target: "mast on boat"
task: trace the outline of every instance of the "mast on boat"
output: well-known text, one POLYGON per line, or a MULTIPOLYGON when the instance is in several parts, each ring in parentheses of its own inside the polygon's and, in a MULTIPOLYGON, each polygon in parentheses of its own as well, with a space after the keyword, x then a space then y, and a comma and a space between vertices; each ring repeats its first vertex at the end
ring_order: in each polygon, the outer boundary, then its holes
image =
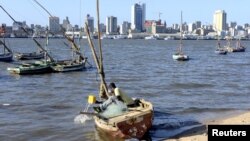
POLYGON ((182 18, 182 10, 181 12, 181 17, 180 30, 180 41, 179 54, 182 54, 182 50, 183 42, 182 40, 183 36, 183 32, 182 34, 183 30, 182 32, 183 28, 182 30, 183 26, 183 25, 182 21, 183 23, 182 18))
POLYGON ((97 8, 97 19, 98 33, 99 53, 99 57, 97 56, 93 43, 91 39, 90 34, 88 27, 88 25, 85 21, 85 27, 87 35, 88 38, 87 38, 90 45, 90 46, 95 63, 98 70, 98 74, 99 74, 101 80, 99 96, 102 98, 106 98, 109 97, 108 92, 108 91, 105 79, 105 75, 103 67, 103 62, 102 49, 100 36, 99 19, 100 19, 99 16, 99 0, 96 0, 97 4, 96 6, 97 8))

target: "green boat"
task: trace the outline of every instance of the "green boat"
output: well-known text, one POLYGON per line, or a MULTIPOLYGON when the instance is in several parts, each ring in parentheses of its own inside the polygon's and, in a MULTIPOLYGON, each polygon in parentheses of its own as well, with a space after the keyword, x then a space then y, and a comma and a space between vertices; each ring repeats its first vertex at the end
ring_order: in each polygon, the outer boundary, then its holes
POLYGON ((44 60, 42 61, 35 61, 34 63, 30 63, 26 64, 25 63, 15 67, 11 68, 12 67, 7 68, 7 69, 10 73, 23 75, 28 74, 37 74, 48 73, 52 72, 52 70, 50 66, 54 63, 52 62, 44 61, 44 60))

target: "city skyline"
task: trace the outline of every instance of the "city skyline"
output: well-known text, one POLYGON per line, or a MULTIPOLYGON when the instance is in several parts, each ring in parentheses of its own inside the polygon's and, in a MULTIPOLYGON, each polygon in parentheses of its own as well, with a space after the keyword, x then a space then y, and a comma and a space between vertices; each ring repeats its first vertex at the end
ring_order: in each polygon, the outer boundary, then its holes
MULTIPOLYGON (((183 11, 183 21, 189 23, 200 21, 204 24, 213 24, 213 15, 216 10, 224 10, 227 14, 227 22, 237 22, 238 25, 242 25, 246 23, 250 23, 250 19, 247 14, 248 5, 250 4, 250 0, 242 0, 241 3, 236 3, 235 1, 221 0, 220 1, 216 0, 203 1, 193 0, 179 2, 175 2, 168 0, 159 0, 155 1, 149 0, 128 0, 124 1, 110 0, 100 0, 100 19, 101 23, 106 23, 106 18, 110 16, 118 17, 117 18, 118 25, 125 21, 131 22, 131 7, 133 4, 141 2, 146 4, 146 20, 159 20, 159 16, 162 21, 166 21, 167 25, 170 26, 173 24, 180 22, 180 11, 183 11)), ((40 3, 49 11, 52 15, 60 18, 60 24, 67 17, 69 17, 69 20, 72 25, 82 25, 85 19, 87 14, 89 14, 96 19, 96 0, 80 0, 62 1, 56 0, 52 1, 46 0, 36 0, 40 3)), ((2 0, 0 3, 17 21, 25 21, 29 25, 31 24, 48 25, 49 15, 43 10, 32 0, 2 0)), ((5 23, 8 25, 12 25, 13 22, 2 10, 0 18, 0 23, 5 23)))

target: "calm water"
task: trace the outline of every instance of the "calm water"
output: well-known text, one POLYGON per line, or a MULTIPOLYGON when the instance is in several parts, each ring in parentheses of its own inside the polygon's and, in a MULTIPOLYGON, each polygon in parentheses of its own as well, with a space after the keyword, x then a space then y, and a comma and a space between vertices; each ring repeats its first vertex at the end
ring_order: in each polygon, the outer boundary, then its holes
MULTIPOLYGON (((242 42, 247 48, 246 52, 240 53, 230 53, 226 55, 218 55, 214 53, 216 41, 184 41, 184 50, 192 59, 187 62, 177 62, 172 59, 172 55, 178 45, 178 41, 113 40, 103 40, 104 60, 104 64, 107 82, 113 81, 129 95, 133 97, 139 97, 150 101, 154 104, 155 114, 154 123, 148 137, 154 140, 159 140, 173 136, 191 128, 201 126, 201 122, 230 113, 241 111, 249 110, 250 104, 250 47, 249 42, 242 42)), ((5 68, 13 66, 21 62, 15 61, 11 63, 6 63, 0 62, 0 140, 7 141, 27 140, 38 141, 59 141, 63 140, 72 141, 96 141, 115 140, 96 130, 93 120, 88 121, 84 124, 75 124, 74 119, 85 105, 87 101, 87 96, 92 93, 98 94, 99 80, 95 67, 88 67, 85 71, 65 73, 55 73, 39 75, 29 75, 21 76, 9 74, 5 68)), ((54 39, 50 41, 49 49, 55 58, 61 59, 70 58, 71 53, 61 39, 54 39)), ((36 50, 34 42, 29 39, 8 39, 8 43, 14 51, 29 52, 36 50)), ((90 63, 94 66, 94 62, 86 40, 83 41, 84 54, 89 58, 90 63)), ((43 44, 46 43, 42 40, 38 40, 43 44)))

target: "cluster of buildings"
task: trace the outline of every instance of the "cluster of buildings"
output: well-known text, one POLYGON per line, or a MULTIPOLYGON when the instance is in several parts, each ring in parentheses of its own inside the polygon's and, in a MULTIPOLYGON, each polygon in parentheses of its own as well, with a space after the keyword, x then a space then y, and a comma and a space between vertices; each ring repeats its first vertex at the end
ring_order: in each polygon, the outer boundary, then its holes
MULTIPOLYGON (((237 38, 248 39, 250 32, 250 25, 246 24, 243 26, 239 25, 235 22, 227 23, 227 15, 225 11, 221 10, 215 11, 213 18, 213 24, 208 25, 204 25, 201 21, 197 21, 188 24, 185 22, 181 25, 176 23, 168 27, 166 21, 161 21, 159 12, 159 19, 155 20, 150 20, 146 19, 146 3, 136 3, 131 6, 131 21, 123 21, 122 24, 118 25, 118 18, 114 16, 108 16, 106 19, 106 23, 101 23, 99 27, 103 37, 110 38, 118 37, 127 38, 145 38, 146 36, 157 35, 158 38, 172 37, 174 38, 180 36, 179 32, 182 25, 183 37, 189 39, 216 39, 219 37, 223 39, 229 36, 233 38, 237 38)), ((1 28, 5 28, 5 36, 10 37, 45 37, 48 29, 53 37, 62 37, 63 33, 66 32, 66 34, 81 37, 85 35, 84 27, 77 25, 72 26, 67 16, 61 23, 59 17, 49 17, 49 25, 45 27, 38 25, 31 24, 30 26, 26 25, 26 22, 15 22, 12 26, 8 26, 3 23, 1 28), (28 35, 24 32, 22 28, 24 28, 28 31, 28 35)), ((94 19, 95 18, 88 14, 85 18, 85 22, 88 23, 88 28, 92 35, 95 36, 97 32, 95 25, 94 19)))

